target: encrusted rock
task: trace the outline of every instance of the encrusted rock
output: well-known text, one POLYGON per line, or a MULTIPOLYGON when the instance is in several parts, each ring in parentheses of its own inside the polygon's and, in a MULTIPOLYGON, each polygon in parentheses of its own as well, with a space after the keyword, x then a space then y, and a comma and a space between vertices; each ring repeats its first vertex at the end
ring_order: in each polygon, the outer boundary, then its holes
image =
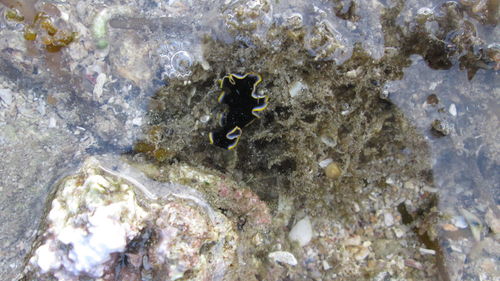
POLYGON ((228 265, 232 262, 235 252, 237 237, 233 224, 222 214, 213 210, 200 193, 189 187, 174 183, 161 183, 150 180, 116 158, 104 159, 89 158, 77 173, 64 178, 59 182, 46 219, 44 230, 35 246, 26 271, 25 280, 81 280, 82 276, 104 280, 142 280, 142 276, 152 276, 154 280, 174 280, 188 276, 194 280, 221 280, 228 265))

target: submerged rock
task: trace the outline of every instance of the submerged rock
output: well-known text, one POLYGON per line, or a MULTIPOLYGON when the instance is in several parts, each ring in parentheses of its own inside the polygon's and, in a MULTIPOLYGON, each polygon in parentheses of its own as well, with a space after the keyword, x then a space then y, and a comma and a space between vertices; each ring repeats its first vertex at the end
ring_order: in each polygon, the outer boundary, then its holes
POLYGON ((233 224, 225 216, 211 208, 200 193, 189 187, 173 183, 161 183, 150 180, 129 166, 120 162, 117 158, 105 159, 89 158, 78 172, 62 179, 58 184, 47 214, 43 231, 34 247, 26 269, 24 280, 81 280, 85 278, 104 280, 143 280, 147 277, 156 280, 175 280, 181 278, 192 280, 221 280, 235 253, 237 235, 233 224), (153 193, 161 190, 161 195, 153 193))

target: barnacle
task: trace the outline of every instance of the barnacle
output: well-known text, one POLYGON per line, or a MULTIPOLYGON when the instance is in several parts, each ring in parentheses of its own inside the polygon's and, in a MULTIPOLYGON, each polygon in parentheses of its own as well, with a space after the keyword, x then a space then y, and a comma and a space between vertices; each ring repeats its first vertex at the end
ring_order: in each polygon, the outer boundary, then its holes
POLYGON ((233 149, 237 145, 242 132, 242 128, 248 125, 256 118, 260 118, 260 114, 268 106, 268 97, 264 95, 259 95, 256 90, 257 85, 263 80, 260 75, 252 73, 248 73, 242 76, 235 74, 230 74, 224 77, 220 81, 220 86, 223 90, 218 99, 218 102, 226 104, 229 108, 227 112, 223 113, 220 119, 220 124, 222 128, 209 134, 210 143, 226 149, 233 149))

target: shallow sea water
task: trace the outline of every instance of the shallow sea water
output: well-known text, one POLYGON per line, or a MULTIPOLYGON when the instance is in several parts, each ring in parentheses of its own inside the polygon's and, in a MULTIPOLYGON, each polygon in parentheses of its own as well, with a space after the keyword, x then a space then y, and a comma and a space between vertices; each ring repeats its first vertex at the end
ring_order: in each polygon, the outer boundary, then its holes
MULTIPOLYGON (((499 2, 495 0, 431 1, 362 0, 268 1, 24 1, 0 0, 0 280, 15 280, 22 277, 51 203, 56 181, 73 172, 90 156, 117 155, 140 166, 155 181, 169 181, 164 171, 182 163, 227 177, 252 191, 269 209, 273 222, 258 229, 244 228, 251 215, 226 214, 238 227, 241 249, 255 248, 234 259, 234 268, 228 271, 225 280, 315 280, 495 280, 499 279, 500 177, 499 83, 500 55, 499 2), (238 147, 230 151, 209 144, 208 133, 219 128, 218 119, 225 106, 216 103, 221 90, 217 81, 229 73, 257 73, 263 77, 256 90, 270 98, 262 117, 244 128, 238 147), (312 224, 312 238, 303 246, 287 234, 308 219, 312 224), (50 42, 76 31, 74 41, 54 50, 50 42), (270 258, 283 250, 298 260, 296 265, 270 258), (51 36, 49 28, 34 16, 41 11, 58 32, 51 36), (331 162, 339 166, 340 176, 329 174, 325 169, 331 162), (28 40, 30 29, 37 33, 35 40, 28 40)), ((231 197, 211 200, 212 191, 200 190, 217 207, 242 203, 231 197)))

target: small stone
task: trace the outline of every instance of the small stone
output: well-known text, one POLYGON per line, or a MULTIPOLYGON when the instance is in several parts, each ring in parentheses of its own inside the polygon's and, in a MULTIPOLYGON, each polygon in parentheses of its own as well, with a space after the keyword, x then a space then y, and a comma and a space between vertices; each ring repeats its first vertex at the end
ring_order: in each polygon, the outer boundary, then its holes
POLYGON ((132 120, 132 124, 135 126, 141 126, 142 124, 142 119, 141 117, 137 117, 132 120))
POLYGON ((210 120, 210 116, 208 115, 202 115, 204 116, 200 117, 200 121, 203 123, 205 123, 209 121, 210 120))
POLYGON ((436 119, 436 120, 433 121, 431 125, 431 130, 435 135, 440 137, 449 135, 452 131, 452 125, 448 122, 449 121, 436 119))
POLYGON ((331 267, 327 261, 325 260, 323 260, 322 263, 323 269, 326 271, 330 269, 331 267))
POLYGON ((268 258, 271 260, 275 262, 284 263, 292 266, 296 266, 297 265, 297 261, 293 254, 289 252, 283 251, 277 251, 269 253, 268 258))
POLYGON ((457 110, 455 104, 451 104, 449 108, 449 112, 452 116, 456 117, 457 115, 457 110))
POLYGON ((332 161, 325 169, 325 173, 328 178, 335 179, 341 176, 341 171, 337 163, 333 162, 332 161))
POLYGON ((306 245, 311 241, 312 237, 312 231, 313 233, 312 226, 310 220, 308 216, 306 216, 306 217, 302 219, 295 224, 291 230, 289 234, 289 238, 290 240, 298 242, 301 247, 302 245, 302 247, 306 245))
POLYGON ((458 230, 459 229, 455 226, 451 224, 443 224, 442 226, 443 230, 450 232, 453 232, 458 230))
POLYGON ((386 213, 384 213, 384 221, 385 225, 389 227, 393 225, 394 223, 394 218, 392 214, 388 212, 386 213))
POLYGON ((426 101, 427 103, 428 104, 434 106, 438 104, 439 103, 439 99, 438 98, 435 94, 432 94, 428 96, 426 101))
POLYGON ((336 146, 337 144, 337 142, 334 136, 327 133, 325 133, 320 136, 320 140, 326 145, 332 148, 336 146))
POLYGON ((54 117, 50 117, 49 120, 48 128, 49 126, 49 128, 53 128, 57 127, 57 123, 55 118, 54 117))

